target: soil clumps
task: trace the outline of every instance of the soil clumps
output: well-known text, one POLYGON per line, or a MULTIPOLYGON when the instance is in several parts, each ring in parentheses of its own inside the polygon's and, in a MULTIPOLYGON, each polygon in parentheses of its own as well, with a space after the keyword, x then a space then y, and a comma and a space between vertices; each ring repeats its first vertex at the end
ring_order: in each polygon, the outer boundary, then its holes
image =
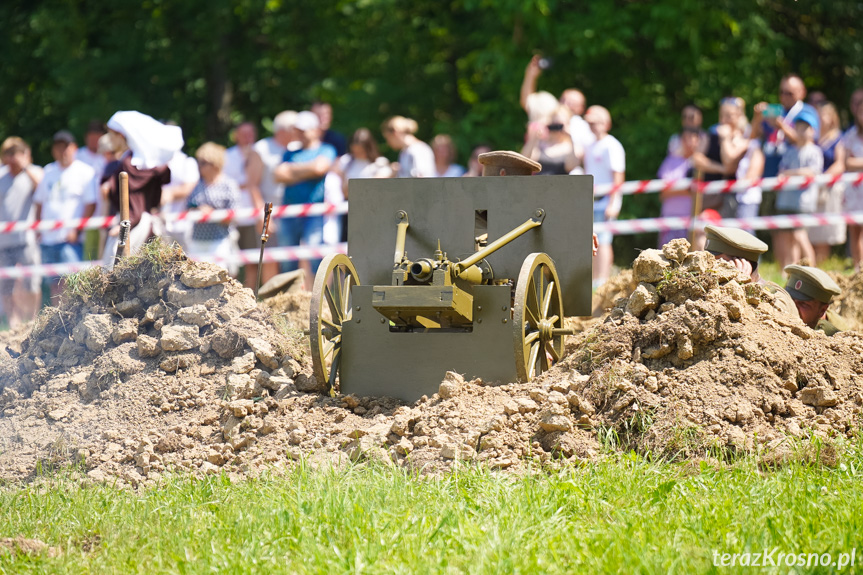
POLYGON ((683 239, 641 254, 630 273, 633 293, 619 298, 603 322, 568 341, 569 356, 535 381, 526 383, 466 381, 456 373, 447 373, 436 394, 409 406, 389 397, 328 396, 311 374, 306 329, 309 295, 283 294, 258 305, 252 293, 211 264, 187 261, 181 252, 156 244, 108 273, 96 269, 68 278, 68 294, 57 308, 45 309, 16 357, 0 357, 0 479, 22 480, 58 467, 75 465, 88 480, 135 486, 155 484, 166 471, 200 475, 222 471, 237 477, 281 470, 302 458, 316 465, 371 459, 433 472, 466 461, 501 469, 592 460, 606 449, 635 449, 665 456, 684 457, 762 449, 778 458, 791 457, 796 440, 817 437, 827 442, 855 434, 863 401, 863 340, 855 331, 828 337, 777 311, 772 294, 706 252, 688 253, 688 245, 683 239))
POLYGON ((839 296, 835 297, 831 303, 830 309, 839 315, 846 323, 849 329, 859 330, 863 329, 863 272, 858 272, 850 277, 839 273, 830 274, 840 287, 842 292, 839 296))
POLYGON ((675 240, 660 250, 646 250, 634 261, 633 272, 638 286, 629 298, 619 301, 604 323, 594 331, 583 335, 579 348, 556 369, 569 367, 590 377, 575 390, 580 400, 587 402, 591 426, 614 430, 623 446, 660 454, 692 456, 714 448, 717 452, 767 448, 776 457, 788 457, 795 439, 851 437, 858 432, 863 396, 863 339, 858 332, 842 333, 830 338, 777 309, 772 294, 708 252, 689 252, 686 240, 675 240))

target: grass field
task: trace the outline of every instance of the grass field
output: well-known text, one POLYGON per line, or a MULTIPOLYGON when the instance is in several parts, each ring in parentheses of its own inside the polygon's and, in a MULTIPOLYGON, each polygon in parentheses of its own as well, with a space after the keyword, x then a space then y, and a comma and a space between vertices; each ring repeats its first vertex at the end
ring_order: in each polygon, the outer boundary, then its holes
POLYGON ((765 472, 753 458, 726 464, 651 462, 634 454, 611 455, 599 463, 555 471, 534 470, 520 476, 470 469, 435 477, 421 477, 381 465, 355 465, 345 469, 314 470, 301 466, 287 475, 232 483, 223 475, 200 481, 177 478, 139 494, 103 486, 83 488, 61 475, 25 487, 8 486, 0 491, 0 536, 28 536, 62 548, 61 556, 0 554, 0 573, 691 573, 765 571, 757 567, 714 567, 713 550, 721 562, 723 553, 767 553, 781 565, 765 572, 857 572, 862 548, 855 553, 855 567, 785 567, 779 553, 832 553, 832 561, 862 545, 863 455, 856 448, 835 468, 797 463, 765 472))

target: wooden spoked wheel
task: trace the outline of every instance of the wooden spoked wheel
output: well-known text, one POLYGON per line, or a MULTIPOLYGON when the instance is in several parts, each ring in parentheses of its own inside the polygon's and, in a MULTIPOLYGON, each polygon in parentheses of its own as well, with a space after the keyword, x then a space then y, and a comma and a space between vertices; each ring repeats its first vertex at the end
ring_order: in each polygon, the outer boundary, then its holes
POLYGON ((359 284, 359 276, 351 260, 345 254, 331 254, 322 261, 316 274, 310 308, 310 342, 313 372, 317 380, 325 383, 329 392, 333 392, 338 374, 341 356, 342 326, 351 319, 352 313, 351 287, 359 284))
POLYGON ((546 371, 563 356, 564 345, 563 312, 563 302, 560 284, 553 262, 546 253, 533 253, 528 256, 522 266, 517 280, 513 311, 514 337, 516 368, 519 380, 526 382, 546 371))

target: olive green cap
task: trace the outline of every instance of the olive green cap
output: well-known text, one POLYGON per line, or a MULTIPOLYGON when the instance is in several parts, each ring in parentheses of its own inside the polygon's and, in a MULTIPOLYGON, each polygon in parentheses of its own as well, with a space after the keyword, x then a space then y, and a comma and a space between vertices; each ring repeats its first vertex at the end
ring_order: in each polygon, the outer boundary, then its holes
POLYGON ((795 265, 789 265, 783 269, 789 275, 785 288, 792 298, 799 301, 809 301, 813 299, 825 304, 829 303, 833 297, 840 294, 841 290, 834 280, 824 271, 814 267, 795 265))
POLYGON ((768 248, 766 244, 753 235, 741 229, 711 225, 705 226, 706 239, 705 250, 719 254, 724 254, 731 257, 739 257, 757 263, 760 255, 766 252, 768 248))
POLYGON ((478 155, 478 162, 483 165, 483 176, 497 176, 502 175, 500 170, 504 170, 504 175, 531 175, 535 172, 539 172, 542 168, 540 164, 518 153, 510 151, 493 151, 478 155))

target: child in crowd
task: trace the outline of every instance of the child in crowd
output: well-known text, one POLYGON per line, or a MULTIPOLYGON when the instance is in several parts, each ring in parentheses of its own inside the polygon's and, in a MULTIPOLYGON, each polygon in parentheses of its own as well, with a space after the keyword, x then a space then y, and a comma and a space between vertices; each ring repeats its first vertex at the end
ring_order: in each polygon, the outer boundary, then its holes
MULTIPOLYGON (((789 145, 780 161, 779 174, 783 176, 814 176, 823 173, 823 152, 815 143, 815 134, 819 126, 817 114, 805 108, 794 118, 794 126, 797 137, 797 145, 789 145)), ((781 268, 796 263, 805 256, 811 263, 815 263, 815 253, 805 228, 773 231, 774 252, 781 268)), ((814 213, 818 195, 818 186, 814 184, 806 188, 777 191, 775 207, 778 215, 791 215, 803 213, 814 213)))

